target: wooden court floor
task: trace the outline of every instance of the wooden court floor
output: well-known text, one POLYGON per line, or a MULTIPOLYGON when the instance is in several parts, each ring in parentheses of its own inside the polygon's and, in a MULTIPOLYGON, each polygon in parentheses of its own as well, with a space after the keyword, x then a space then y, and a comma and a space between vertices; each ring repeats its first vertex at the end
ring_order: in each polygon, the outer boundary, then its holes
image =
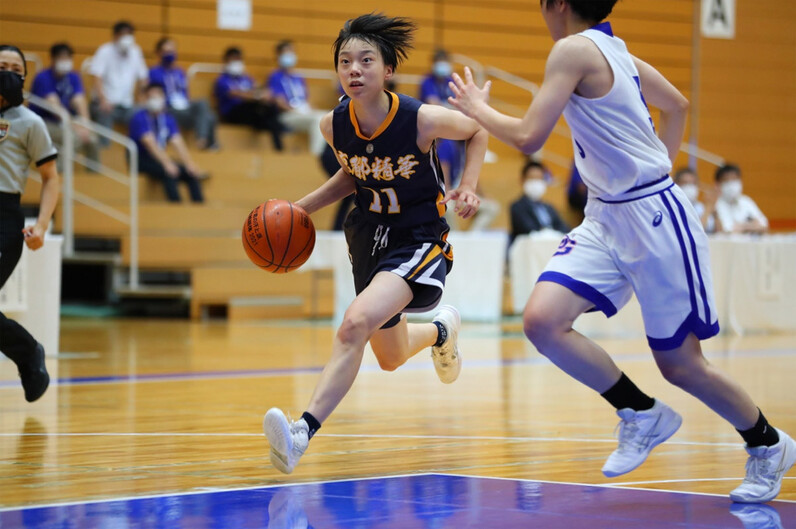
MULTIPOLYGON (((60 356, 47 362, 58 381, 39 403, 26 404, 12 362, 0 359, 0 507, 5 507, 200 490, 415 473, 446 473, 592 484, 611 483, 642 488, 727 494, 743 478, 745 457, 739 435, 695 399, 666 383, 656 370, 643 340, 600 340, 637 384, 682 412, 685 420, 681 430, 634 473, 609 481, 599 471, 614 446, 613 429, 617 422, 613 410, 597 395, 567 378, 538 354, 521 334, 518 321, 495 325, 465 325, 460 338, 465 362, 461 378, 450 387, 440 383, 425 352, 394 373, 381 372, 369 352, 352 391, 317 435, 293 476, 284 476, 271 468, 261 428, 262 413, 276 405, 298 416, 306 405, 319 371, 329 356, 333 330, 328 322, 197 323, 175 320, 63 319, 60 356)), ((704 343, 710 360, 741 381, 775 425, 796 434, 796 335, 722 337, 704 343)), ((796 500, 796 473, 790 472, 779 499, 796 500)))

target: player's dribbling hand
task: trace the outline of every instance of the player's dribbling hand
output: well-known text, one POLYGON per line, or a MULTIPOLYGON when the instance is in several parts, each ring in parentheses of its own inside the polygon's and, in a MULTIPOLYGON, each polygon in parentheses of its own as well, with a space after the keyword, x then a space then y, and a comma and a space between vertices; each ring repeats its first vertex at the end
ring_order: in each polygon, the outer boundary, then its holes
POLYGON ((455 201, 456 204, 454 210, 461 218, 466 219, 472 217, 477 212, 480 205, 480 199, 475 192, 468 189, 457 188, 449 191, 445 197, 440 203, 445 204, 451 201, 455 201))
POLYGON ((448 98, 448 102, 454 107, 467 116, 472 118, 479 104, 488 104, 491 85, 491 81, 487 81, 482 89, 475 84, 472 73, 469 67, 465 67, 464 73, 465 77, 464 81, 457 73, 452 74, 453 81, 449 82, 449 86, 454 96, 448 98))
POLYGON ((46 230, 38 224, 26 227, 22 230, 25 243, 30 250, 37 250, 43 246, 44 242, 44 235, 46 230))

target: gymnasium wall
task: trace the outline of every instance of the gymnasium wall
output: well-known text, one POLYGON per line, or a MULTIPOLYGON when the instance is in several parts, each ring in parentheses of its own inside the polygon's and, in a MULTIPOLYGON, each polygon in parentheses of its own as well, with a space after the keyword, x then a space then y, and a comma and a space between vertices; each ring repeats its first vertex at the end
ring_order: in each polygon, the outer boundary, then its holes
MULTIPOLYGON (((794 175, 794 161, 796 157, 796 34, 791 26, 796 15, 796 2, 737 0, 736 38, 732 40, 700 39, 699 145, 740 165, 743 171, 745 192, 756 200, 775 228, 796 229, 796 179, 794 175)), ((713 169, 701 167, 703 181, 713 181, 713 169)))
MULTIPOLYGON (((344 20, 364 12, 385 10, 388 14, 412 17, 419 25, 415 50, 401 72, 419 74, 426 72, 433 48, 440 46, 541 84, 545 59, 552 45, 536 0, 335 0, 254 0, 253 29, 248 32, 216 30, 216 0, 25 0, 24 2, 0 1, 0 36, 45 58, 50 43, 67 39, 77 49, 77 61, 91 55, 98 45, 110 39, 110 25, 120 18, 131 20, 137 27, 137 39, 150 63, 154 59, 153 45, 162 34, 173 35, 180 46, 180 63, 184 66, 194 62, 219 62, 222 50, 233 43, 243 47, 251 74, 260 79, 276 65, 272 46, 285 36, 294 39, 302 68, 332 68, 330 46, 344 20)), ((784 26, 794 17, 796 5, 779 1, 763 11, 751 0, 738 0, 738 39, 734 41, 702 41, 699 142, 702 146, 741 163, 747 170, 747 188, 772 218, 796 218, 796 183, 785 173, 794 152, 796 105, 784 95, 794 87, 794 34, 784 26)), ((621 0, 611 18, 616 33, 625 39, 633 53, 656 66, 690 98, 694 1, 690 0, 621 0)), ((520 113, 530 101, 530 95, 503 82, 494 82, 493 96, 520 113)), ((567 158, 571 157, 570 140, 553 136, 548 149, 567 158)), ((491 146, 506 156, 516 156, 493 140, 491 146)), ((566 179, 566 167, 554 166, 554 172, 566 179)), ((700 167, 706 179, 708 169, 700 167)), ((685 155, 677 163, 687 163, 685 155)))

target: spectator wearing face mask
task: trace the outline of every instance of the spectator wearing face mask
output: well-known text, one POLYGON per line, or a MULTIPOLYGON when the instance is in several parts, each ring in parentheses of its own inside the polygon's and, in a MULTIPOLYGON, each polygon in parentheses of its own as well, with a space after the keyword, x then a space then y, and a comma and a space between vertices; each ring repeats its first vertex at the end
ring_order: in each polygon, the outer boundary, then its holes
POLYGON ((148 71, 141 49, 135 41, 133 24, 126 21, 119 21, 113 27, 113 41, 101 45, 91 59, 90 74, 94 76, 94 88, 95 96, 91 105, 91 114, 94 120, 107 127, 111 127, 115 124, 127 125, 134 111, 133 107, 139 90, 147 83, 148 71))
POLYGON ((703 189, 703 194, 705 198, 705 203, 699 201, 700 188, 696 172, 689 168, 681 168, 674 174, 674 181, 682 190, 694 208, 700 218, 706 233, 714 233, 717 231, 716 222, 716 212, 715 210, 718 194, 716 190, 712 188, 707 188, 703 189))
POLYGON ((530 159, 524 166, 521 172, 523 195, 510 206, 511 228, 510 245, 517 236, 549 228, 566 234, 570 229, 563 221, 553 206, 541 200, 545 193, 547 188, 548 173, 544 165, 530 159))
POLYGON ((223 58, 225 65, 225 71, 217 79, 214 86, 214 92, 217 102, 221 121, 225 123, 247 125, 258 131, 271 131, 274 148, 280 152, 283 148, 281 136, 283 128, 278 119, 278 108, 270 91, 256 86, 253 79, 246 72, 242 49, 235 47, 230 47, 224 53, 223 58))
POLYGON ((307 132, 309 137, 309 147, 311 152, 316 155, 321 155, 327 142, 320 131, 320 121, 326 112, 318 110, 312 108, 308 100, 308 92, 305 79, 294 70, 298 59, 291 41, 285 40, 277 44, 275 50, 279 67, 268 78, 267 85, 280 111, 279 119, 283 126, 292 131, 307 132))
MULTIPOLYGON (((39 72, 34 79, 31 91, 34 95, 45 99, 53 105, 66 110, 71 116, 89 120, 88 104, 80 75, 74 68, 73 59, 74 51, 68 43, 56 43, 50 49, 51 66, 39 72)), ((75 122, 72 131, 75 150, 81 152, 91 161, 98 162, 99 158, 98 150, 99 142, 96 136, 86 128, 75 122)), ((31 104, 31 110, 39 114, 44 120, 51 138, 55 145, 61 147, 63 141, 63 132, 58 115, 31 104)), ((62 170, 59 164, 58 170, 62 170)))
POLYGON ((150 83, 145 90, 145 108, 136 112, 130 122, 129 136, 135 141, 138 147, 138 170, 163 184, 169 202, 180 202, 180 197, 177 186, 178 181, 184 182, 188 187, 191 200, 196 203, 203 202, 203 196, 199 180, 202 176, 202 171, 193 161, 181 135, 175 118, 166 111, 166 103, 165 92, 162 86, 150 83), (166 152, 167 146, 174 146, 181 163, 174 162, 166 152))
POLYGON ((765 233, 768 229, 768 220, 756 204, 750 197, 743 195, 743 191, 740 168, 732 164, 728 164, 718 168, 715 174, 715 178, 719 191, 719 197, 716 203, 716 213, 723 232, 730 233, 765 233))
POLYGON ((217 119, 207 100, 203 99, 190 99, 186 77, 184 70, 176 65, 177 57, 177 46, 175 41, 168 37, 163 37, 157 42, 155 51, 159 58, 159 64, 149 70, 149 82, 160 85, 164 87, 169 113, 175 117, 180 127, 184 130, 189 129, 193 131, 196 142, 196 146, 200 149, 213 149, 217 148, 215 133, 217 119))

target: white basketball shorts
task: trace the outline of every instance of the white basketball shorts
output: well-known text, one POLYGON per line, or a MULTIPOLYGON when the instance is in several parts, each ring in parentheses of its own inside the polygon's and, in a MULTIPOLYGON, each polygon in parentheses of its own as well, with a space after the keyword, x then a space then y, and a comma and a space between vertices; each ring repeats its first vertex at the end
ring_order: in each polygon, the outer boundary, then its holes
POLYGON ((669 350, 679 347, 690 332, 700 339, 708 339, 719 332, 709 261, 708 240, 695 211, 681 190, 668 177, 630 191, 617 200, 590 199, 587 205, 585 221, 566 236, 538 280, 559 283, 594 304, 592 310, 599 310, 611 317, 628 302, 634 292, 639 300, 649 345, 654 350, 669 350))

